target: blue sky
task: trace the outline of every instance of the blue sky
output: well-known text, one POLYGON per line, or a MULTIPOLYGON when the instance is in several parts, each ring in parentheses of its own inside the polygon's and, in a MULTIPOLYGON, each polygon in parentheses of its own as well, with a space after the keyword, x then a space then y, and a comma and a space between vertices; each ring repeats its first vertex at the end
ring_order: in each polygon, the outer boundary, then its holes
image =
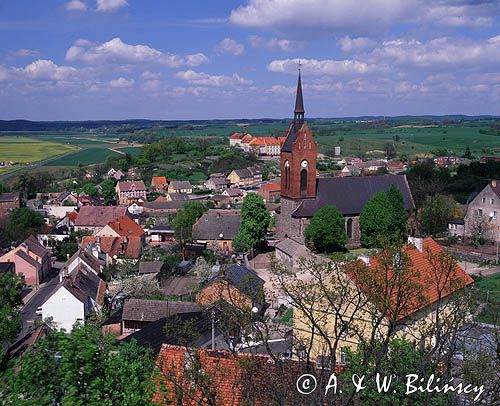
POLYGON ((165 0, 0 0, 0 119, 64 120, 146 118, 157 119, 191 119, 289 117, 292 113, 298 61, 302 62, 306 117, 333 117, 367 115, 432 114, 500 114, 500 0, 224 0, 165 0))

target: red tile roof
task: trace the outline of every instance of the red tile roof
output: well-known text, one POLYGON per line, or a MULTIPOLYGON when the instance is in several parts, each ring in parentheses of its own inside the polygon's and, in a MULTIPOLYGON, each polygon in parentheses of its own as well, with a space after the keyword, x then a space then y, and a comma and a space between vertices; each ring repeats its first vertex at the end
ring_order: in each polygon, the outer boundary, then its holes
POLYGON ((127 207, 111 206, 84 206, 81 207, 77 218, 75 224, 77 226, 87 226, 96 227, 100 226, 103 227, 111 221, 112 221, 119 217, 124 215, 127 211, 127 207))
POLYGON ((390 258, 383 253, 371 258, 369 268, 371 272, 366 272, 366 268, 354 272, 347 270, 348 274, 358 286, 370 296, 371 295, 379 307, 388 309, 387 317, 399 319, 406 317, 451 294, 472 283, 473 279, 456 263, 448 262, 455 267, 449 272, 444 271, 443 267, 436 266, 439 260, 446 260, 446 254, 440 246, 431 238, 425 238, 422 242, 422 252, 412 244, 406 245, 403 250, 410 262, 409 271, 405 280, 399 284, 394 283, 394 270, 389 266, 387 278, 385 275, 386 261, 394 261, 394 258, 390 258), (386 284, 387 280, 391 281, 392 288, 386 284), (395 304, 397 299, 400 304, 395 304))
POLYGON ((152 177, 151 185, 159 185, 166 184, 167 182, 167 180, 165 176, 161 176, 157 177, 152 177))
POLYGON ((140 191, 144 191, 147 189, 143 181, 139 181, 122 181, 118 182, 118 187, 121 192, 135 190, 140 191))
POLYGON ((127 216, 122 216, 115 220, 108 223, 111 228, 122 237, 140 237, 145 234, 144 230, 133 220, 127 216))
POLYGON ((261 192, 277 192, 281 190, 281 184, 278 182, 272 182, 264 184, 263 184, 260 189, 261 192))
POLYGON ((142 238, 136 237, 127 238, 125 237, 106 237, 84 236, 81 243, 81 248, 85 248, 90 244, 94 244, 99 240, 100 250, 112 257, 116 256, 120 258, 140 259, 142 251, 142 238))
POLYGON ((277 138, 273 137, 256 137, 250 141, 249 145, 256 146, 279 146, 280 142, 277 138))
POLYGON ((233 133, 230 137, 230 139, 241 139, 248 133, 237 132, 235 133, 233 133))
MULTIPOLYGON (((157 367, 161 372, 156 380, 152 382, 153 402, 160 404, 177 404, 182 395, 182 404, 191 406, 204 404, 215 404, 221 406, 252 404, 256 406, 265 406, 276 403, 276 397, 284 400, 286 404, 296 404, 301 395, 289 388, 295 388, 296 379, 306 371, 306 362, 284 360, 277 365, 269 356, 245 354, 234 354, 228 351, 200 349, 164 344, 157 359, 157 367), (201 368, 204 374, 200 375, 199 371, 189 371, 190 365, 194 368, 201 368), (205 374, 210 379, 202 379, 205 374), (207 402, 209 396, 213 401, 207 402)), ((308 404, 305 399, 299 404, 308 404)))
POLYGON ((252 135, 248 134, 246 134, 241 140, 241 142, 245 143, 249 143, 253 138, 252 135))

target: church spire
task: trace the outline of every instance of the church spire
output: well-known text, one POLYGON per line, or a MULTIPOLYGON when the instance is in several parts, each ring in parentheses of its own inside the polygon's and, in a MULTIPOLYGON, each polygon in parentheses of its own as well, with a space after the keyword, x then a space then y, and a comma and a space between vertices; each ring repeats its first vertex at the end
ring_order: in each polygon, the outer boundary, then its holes
POLYGON ((300 70, 301 72, 301 65, 299 61, 299 69, 297 88, 294 115, 294 123, 297 124, 302 124, 304 121, 304 110, 303 99, 301 81, 301 75, 300 70))

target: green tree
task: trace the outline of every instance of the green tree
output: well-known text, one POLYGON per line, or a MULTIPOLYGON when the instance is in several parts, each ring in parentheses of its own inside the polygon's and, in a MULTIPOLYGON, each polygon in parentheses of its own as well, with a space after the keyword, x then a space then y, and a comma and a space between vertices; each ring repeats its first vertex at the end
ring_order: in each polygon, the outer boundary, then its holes
POLYGON ((0 361, 3 361, 3 343, 15 339, 21 328, 20 309, 23 303, 22 296, 22 291, 23 283, 21 278, 13 273, 5 272, 0 274, 0 345, 2 345, 2 349, 0 349, 0 361))
POLYGON ((81 231, 76 231, 70 234, 68 238, 62 241, 58 241, 55 246, 55 251, 57 259, 64 261, 73 255, 78 249, 84 236, 92 235, 91 231, 85 230, 79 230, 81 231))
POLYGON ((150 395, 147 390, 151 374, 154 369, 154 359, 151 352, 137 346, 135 342, 116 345, 112 336, 103 336, 97 329, 88 326, 84 327, 75 327, 70 334, 54 331, 25 353, 6 374, 6 385, 3 391, 3 397, 7 404, 18 404, 20 399, 24 399, 23 403, 34 405, 86 405, 90 404, 109 405, 139 405, 150 404, 150 395))
POLYGON ((469 146, 467 146, 464 154, 463 157, 467 159, 473 159, 473 155, 472 154, 469 146))
POLYGON ((309 248, 316 252, 328 252, 339 251, 343 249, 348 240, 345 228, 345 223, 344 218, 338 209, 333 205, 327 205, 318 210, 311 219, 309 224, 306 228, 304 233, 306 244, 309 248))
POLYGON ((379 192, 372 197, 365 205, 360 215, 359 224, 360 224, 361 242, 365 247, 376 247, 381 236, 386 236, 392 233, 391 226, 393 222, 392 207, 391 202, 385 192, 379 192))
MULTIPOLYGON (((377 356, 384 346, 383 342, 377 343, 369 348, 365 348, 360 344, 354 353, 348 350, 347 362, 345 368, 345 372, 341 375, 341 379, 347 382, 352 382, 353 375, 366 376, 366 370, 376 370, 382 377, 392 378, 389 391, 378 391, 375 379, 365 379, 366 387, 355 396, 355 404, 392 405, 416 405, 443 406, 448 405, 448 399, 446 394, 422 392, 417 392, 406 395, 406 389, 407 375, 412 374, 427 378, 433 373, 436 379, 441 378, 438 367, 431 359, 429 355, 407 340, 394 339, 389 342, 389 349, 385 356, 377 356)), ((421 384, 415 382, 415 386, 421 384)))
POLYGON ((456 203, 452 197, 447 195, 436 195, 432 196, 428 196, 425 200, 422 208, 418 213, 417 218, 420 230, 423 235, 435 235, 446 231, 449 221, 458 215, 459 211, 456 203))
POLYGON ((116 193, 115 189, 116 183, 115 181, 111 179, 107 179, 100 183, 101 189, 101 194, 104 199, 105 199, 106 204, 108 204, 116 200, 116 193))
POLYGON ((24 207, 15 209, 9 216, 9 225, 14 228, 24 233, 28 233, 36 231, 40 229, 45 223, 42 215, 35 211, 24 207))
POLYGON ((233 247, 238 251, 244 251, 255 248, 261 245, 265 242, 266 236, 270 223, 270 214, 265 205, 263 198, 259 195, 255 193, 248 193, 244 199, 241 210, 241 218, 240 229, 233 242, 233 247))
POLYGON ((184 256, 184 249, 185 245, 192 237, 192 228, 196 221, 201 217, 205 210, 204 206, 199 202, 187 202, 181 210, 178 211, 172 222, 172 225, 174 229, 176 238, 179 242, 184 256))
POLYGON ((406 236, 407 229, 408 213, 404 206, 404 199, 402 194, 400 190, 392 184, 386 194, 391 204, 392 216, 390 228, 393 232, 402 237, 406 236))
POLYGON ((85 194, 88 195, 92 197, 97 195, 97 189, 94 183, 89 182, 84 185, 82 189, 85 194))

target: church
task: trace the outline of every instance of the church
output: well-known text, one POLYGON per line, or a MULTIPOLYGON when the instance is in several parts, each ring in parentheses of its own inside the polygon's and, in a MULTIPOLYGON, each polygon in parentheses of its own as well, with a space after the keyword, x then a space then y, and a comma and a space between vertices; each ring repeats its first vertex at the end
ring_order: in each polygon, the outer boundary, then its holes
POLYGON ((318 147, 304 117, 304 108, 300 69, 299 69, 294 116, 292 123, 286 132, 285 139, 281 149, 281 187, 280 212, 277 218, 277 238, 288 238, 304 243, 304 231, 310 219, 318 210, 327 205, 335 205, 344 216, 346 232, 349 240, 347 245, 353 247, 360 244, 359 216, 365 204, 377 193, 381 191, 386 191, 394 184, 402 193, 406 210, 412 212, 415 208, 413 198, 405 175, 366 176, 335 178, 325 178, 317 177, 316 163, 318 147))

